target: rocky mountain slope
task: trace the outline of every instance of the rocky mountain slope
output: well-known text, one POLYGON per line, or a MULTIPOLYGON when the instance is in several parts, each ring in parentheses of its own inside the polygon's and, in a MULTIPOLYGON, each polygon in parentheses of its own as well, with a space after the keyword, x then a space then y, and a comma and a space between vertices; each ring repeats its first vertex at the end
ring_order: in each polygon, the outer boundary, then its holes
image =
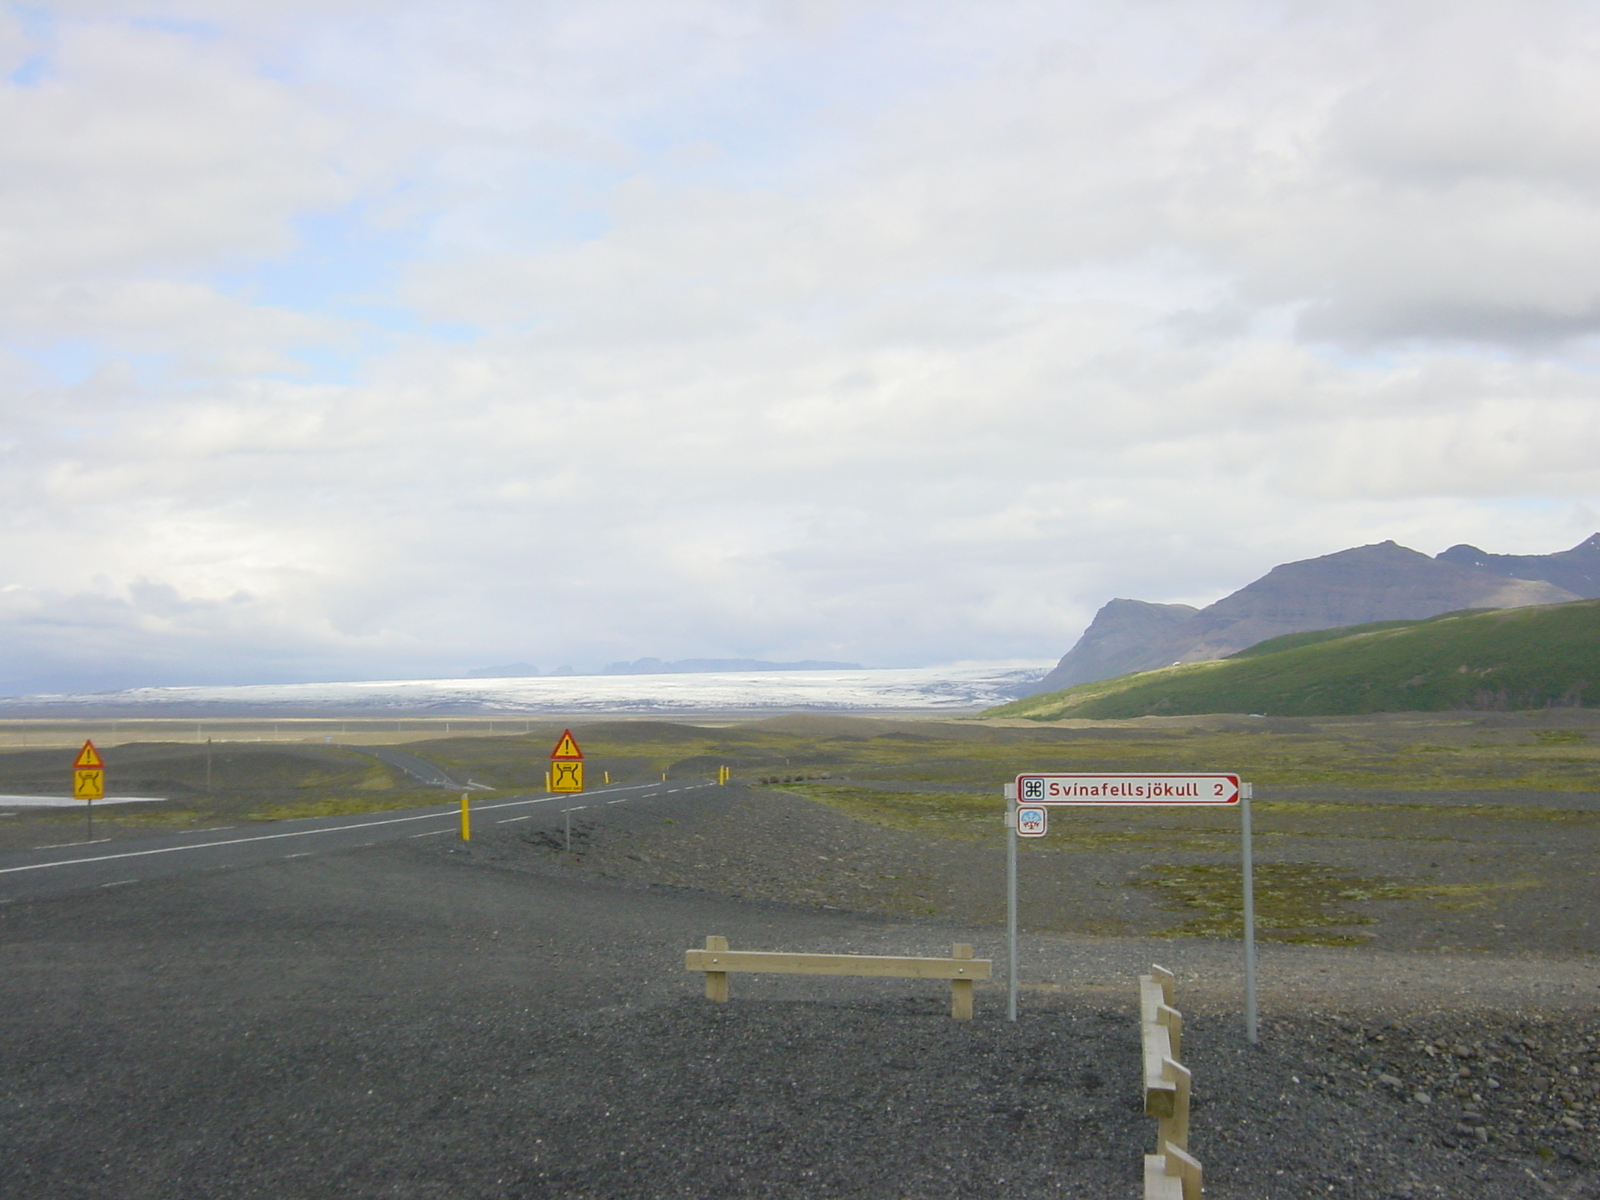
POLYGON ((1491 555, 1468 545, 1455 546, 1435 558, 1388 541, 1278 566, 1251 584, 1203 609, 1119 599, 1104 605, 1079 641, 1031 691, 1036 694, 1171 664, 1219 659, 1265 640, 1287 634, 1389 620, 1415 620, 1469 608, 1513 608, 1600 597, 1600 533, 1570 550, 1544 556, 1491 555))
POLYGON ((1449 614, 1417 622, 1381 622, 1342 630, 1290 635, 1264 642, 1225 660, 1176 665, 1032 697, 986 712, 1000 717, 1124 719, 1143 716, 1236 713, 1277 716, 1321 716, 1389 712, 1527 709, 1594 706, 1600 691, 1600 599, 1556 605, 1449 614))

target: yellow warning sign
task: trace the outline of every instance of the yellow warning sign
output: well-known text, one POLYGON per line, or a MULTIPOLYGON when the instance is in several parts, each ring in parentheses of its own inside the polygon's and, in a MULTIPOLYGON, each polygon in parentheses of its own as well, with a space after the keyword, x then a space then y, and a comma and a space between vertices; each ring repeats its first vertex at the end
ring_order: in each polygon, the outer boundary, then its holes
POLYGON ((565 730, 550 756, 551 760, 582 760, 583 755, 570 730, 565 730))
POLYGON ((104 799, 104 769, 86 769, 78 768, 73 771, 74 797, 78 799, 89 800, 104 799))
POLYGON ((575 793, 583 791, 583 761, 559 760, 552 760, 549 778, 549 791, 559 793, 575 793))
POLYGON ((73 764, 74 769, 103 768, 103 761, 91 740, 86 740, 73 764))

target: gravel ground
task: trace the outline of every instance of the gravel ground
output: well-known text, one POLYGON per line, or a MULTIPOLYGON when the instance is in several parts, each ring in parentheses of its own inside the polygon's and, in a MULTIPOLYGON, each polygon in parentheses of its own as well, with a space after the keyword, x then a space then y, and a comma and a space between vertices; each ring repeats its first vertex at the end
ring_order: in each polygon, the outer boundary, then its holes
MULTIPOLYGON (((1600 1198, 1600 1037, 1593 962, 1420 955, 1273 945, 1263 953, 1263 1041, 1248 1047, 1237 1024, 1236 945, 1034 934, 1026 940, 1023 1019, 1005 1023, 998 988, 981 990, 976 1021, 951 1022, 941 986, 895 981, 736 976, 730 1004, 710 1005, 682 966, 682 949, 718 932, 738 947, 929 953, 963 940, 998 958, 994 928, 928 916, 848 911, 852 866, 804 905, 722 892, 759 890, 758 836, 733 817, 739 799, 681 808, 620 806, 580 830, 575 856, 530 822, 482 832, 468 847, 442 839, 170 879, 0 909, 0 1197, 606 1197, 1134 1197, 1155 1124, 1141 1114, 1135 975, 1154 958, 1176 968, 1196 1097, 1191 1147, 1205 1165, 1212 1198, 1365 1197, 1600 1198)), ((766 889, 814 869, 769 819, 766 889)), ((872 833, 842 827, 865 856, 872 833)))

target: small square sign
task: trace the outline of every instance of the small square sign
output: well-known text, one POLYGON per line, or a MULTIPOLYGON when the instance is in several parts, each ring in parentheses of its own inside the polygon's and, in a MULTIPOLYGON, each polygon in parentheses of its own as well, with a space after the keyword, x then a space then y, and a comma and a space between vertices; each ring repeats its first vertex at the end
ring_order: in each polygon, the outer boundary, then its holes
POLYGON ((1018 808, 1016 818, 1016 828, 1019 837, 1043 837, 1048 831, 1048 812, 1044 807, 1023 806, 1018 808))

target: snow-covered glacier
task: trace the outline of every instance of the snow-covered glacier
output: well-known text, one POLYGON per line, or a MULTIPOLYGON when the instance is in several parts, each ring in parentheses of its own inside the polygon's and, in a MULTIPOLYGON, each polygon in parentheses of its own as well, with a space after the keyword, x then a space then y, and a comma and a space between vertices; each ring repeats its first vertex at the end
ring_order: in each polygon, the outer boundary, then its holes
POLYGON ((38 713, 98 711, 160 715, 297 714, 505 713, 510 714, 675 714, 815 712, 968 712, 1009 700, 1045 674, 1055 661, 965 662, 937 667, 643 675, 596 675, 135 688, 116 692, 26 696, 0 700, 0 709, 38 713))

